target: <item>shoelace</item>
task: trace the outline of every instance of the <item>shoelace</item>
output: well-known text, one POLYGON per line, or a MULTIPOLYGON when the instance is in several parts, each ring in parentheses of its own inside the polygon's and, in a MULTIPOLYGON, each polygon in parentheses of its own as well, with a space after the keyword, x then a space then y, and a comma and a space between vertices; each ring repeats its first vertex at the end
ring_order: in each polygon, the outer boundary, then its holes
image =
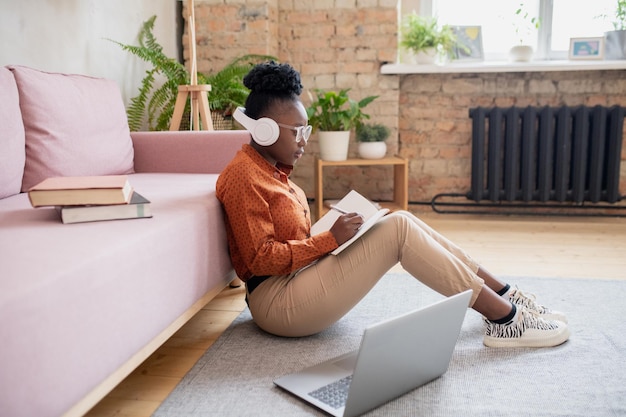
POLYGON ((522 313, 522 317, 520 321, 524 328, 533 328, 543 330, 550 330, 554 329, 559 326, 551 321, 542 318, 538 312, 524 308, 521 313, 522 313))
POLYGON ((510 301, 517 305, 521 305, 533 311, 543 314, 550 311, 544 306, 536 303, 536 296, 531 293, 524 293, 521 289, 516 288, 510 295, 510 301))

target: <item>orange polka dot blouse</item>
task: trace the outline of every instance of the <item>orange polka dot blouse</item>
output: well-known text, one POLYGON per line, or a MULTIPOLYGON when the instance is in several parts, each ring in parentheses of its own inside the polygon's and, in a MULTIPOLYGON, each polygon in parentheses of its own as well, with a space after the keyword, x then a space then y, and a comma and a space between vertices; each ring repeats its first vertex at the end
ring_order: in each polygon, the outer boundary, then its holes
POLYGON ((272 165, 249 144, 245 144, 219 176, 216 186, 217 197, 224 207, 227 234, 231 260, 239 278, 246 282, 251 276, 284 275, 296 271, 334 250, 338 245, 332 234, 327 231, 315 236, 310 236, 311 219, 309 206, 304 191, 287 178, 291 172, 291 167, 278 168, 272 165))

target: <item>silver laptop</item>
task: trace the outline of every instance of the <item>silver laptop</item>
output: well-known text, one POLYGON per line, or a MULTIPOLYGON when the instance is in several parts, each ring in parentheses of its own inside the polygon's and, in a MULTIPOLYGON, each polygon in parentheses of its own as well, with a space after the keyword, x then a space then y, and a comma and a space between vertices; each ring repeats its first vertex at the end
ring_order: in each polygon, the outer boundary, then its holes
POLYGON ((341 356, 275 380, 275 384, 334 416, 352 417, 362 414, 437 378, 446 372, 473 292, 469 290, 430 305, 374 325, 365 330, 359 350, 341 356))

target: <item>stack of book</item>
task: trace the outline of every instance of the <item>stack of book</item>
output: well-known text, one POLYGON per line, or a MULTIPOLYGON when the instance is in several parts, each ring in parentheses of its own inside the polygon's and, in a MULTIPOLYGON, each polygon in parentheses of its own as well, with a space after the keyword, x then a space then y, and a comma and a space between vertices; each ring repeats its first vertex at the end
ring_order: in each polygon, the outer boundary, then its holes
POLYGON ((52 177, 45 180, 31 188, 28 193, 32 207, 55 206, 60 215, 63 223, 76 223, 109 220, 141 218, 151 218, 150 201, 134 191, 126 175, 112 175, 110 176, 52 177))

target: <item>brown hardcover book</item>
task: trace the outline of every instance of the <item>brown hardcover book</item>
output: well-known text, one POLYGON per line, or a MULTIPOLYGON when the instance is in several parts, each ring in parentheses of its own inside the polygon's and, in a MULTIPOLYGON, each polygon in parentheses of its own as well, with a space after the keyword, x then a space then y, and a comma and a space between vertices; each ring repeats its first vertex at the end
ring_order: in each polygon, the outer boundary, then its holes
POLYGON ((150 206, 150 201, 138 193, 134 191, 129 204, 103 205, 73 206, 60 206, 56 208, 61 217, 62 222, 66 224, 71 223, 77 223, 111 220, 146 218, 152 217, 150 206))
POLYGON ((28 193, 32 207, 54 206, 95 205, 129 204, 133 189, 126 175, 111 175, 109 176, 85 176, 63 177, 52 177, 45 180, 31 188, 28 193))

